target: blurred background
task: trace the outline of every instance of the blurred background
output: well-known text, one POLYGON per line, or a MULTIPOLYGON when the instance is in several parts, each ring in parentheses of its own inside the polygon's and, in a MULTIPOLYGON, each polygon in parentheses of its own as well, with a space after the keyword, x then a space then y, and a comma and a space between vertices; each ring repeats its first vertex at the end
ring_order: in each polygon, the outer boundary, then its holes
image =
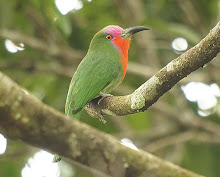
MULTIPOLYGON (((153 29, 150 31, 142 32, 135 35, 129 51, 129 62, 128 71, 124 81, 112 94, 117 95, 130 94, 137 88, 173 59, 199 42, 216 24, 220 19, 220 0, 175 0, 111 0, 50 0, 44 1, 34 0, 26 1, 16 0, 10 1, 0 0, 0 70, 22 86, 26 92, 30 92, 47 104, 64 113, 65 100, 71 78, 78 64, 85 55, 93 35, 105 26, 114 24, 124 27, 143 25, 153 29)), ((220 177, 220 105, 219 101, 220 93, 220 54, 213 61, 202 68, 191 74, 176 85, 167 93, 163 96, 148 110, 142 113, 121 117, 105 117, 108 123, 104 124, 97 119, 89 117, 85 111, 81 120, 98 129, 113 135, 124 144, 132 148, 145 150, 185 168, 209 177, 220 177)), ((92 175, 89 169, 62 160, 58 165, 51 163, 53 155, 49 153, 18 141, 7 139, 0 133, 0 177, 90 177, 92 175)))

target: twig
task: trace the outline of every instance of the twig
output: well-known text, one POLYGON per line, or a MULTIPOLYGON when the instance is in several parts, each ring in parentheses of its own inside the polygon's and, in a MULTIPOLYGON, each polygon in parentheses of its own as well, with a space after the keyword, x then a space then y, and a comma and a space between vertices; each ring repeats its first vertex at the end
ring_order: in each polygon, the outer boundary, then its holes
POLYGON ((187 110, 185 108, 183 112, 180 117, 180 112, 173 111, 173 109, 164 103, 159 102, 153 106, 153 109, 155 109, 164 113, 168 116, 168 118, 175 120, 173 121, 178 121, 180 124, 181 125, 186 127, 189 128, 200 130, 213 134, 219 137, 220 135, 220 126, 209 121, 204 121, 197 118, 189 111, 185 111, 187 110))
MULTIPOLYGON (((33 60, 21 60, 14 62, 1 62, 0 64, 0 68, 1 70, 14 69, 18 69, 30 72, 49 72, 55 74, 59 76, 70 77, 68 78, 72 77, 73 73, 75 72, 76 68, 72 67, 64 66, 56 62, 49 63, 46 65, 43 63, 38 62, 33 60)), ((0 59, 1 61, 1 57, 0 59)))
POLYGON ((155 152, 168 146, 181 143, 185 142, 190 140, 196 136, 197 132, 192 130, 188 130, 190 131, 182 132, 176 135, 172 135, 158 140, 153 142, 152 143, 147 145, 144 149, 150 152, 155 152))
POLYGON ((62 46, 51 43, 49 44, 39 39, 35 38, 31 36, 25 35, 21 33, 14 31, 5 29, 0 31, 0 37, 7 38, 5 39, 10 39, 13 41, 21 42, 39 50, 43 51, 50 55, 54 56, 58 56, 62 57, 63 62, 67 63, 68 64, 73 63, 74 60, 78 60, 79 61, 84 57, 84 53, 80 51, 70 48, 66 46, 62 46))

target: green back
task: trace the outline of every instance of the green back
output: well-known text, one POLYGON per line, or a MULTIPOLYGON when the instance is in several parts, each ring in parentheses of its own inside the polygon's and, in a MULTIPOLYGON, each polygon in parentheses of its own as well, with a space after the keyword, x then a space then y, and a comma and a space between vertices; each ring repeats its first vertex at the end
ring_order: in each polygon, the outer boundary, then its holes
POLYGON ((105 35, 100 30, 94 37, 91 43, 87 54, 79 65, 71 81, 67 97, 65 111, 68 116, 72 116, 79 119, 80 113, 87 103, 98 95, 102 90, 106 93, 110 92, 113 89, 121 82, 123 72, 122 67, 120 60, 120 56, 119 51, 115 48, 111 42, 105 39, 105 35), (75 114, 72 113, 75 112, 75 114))

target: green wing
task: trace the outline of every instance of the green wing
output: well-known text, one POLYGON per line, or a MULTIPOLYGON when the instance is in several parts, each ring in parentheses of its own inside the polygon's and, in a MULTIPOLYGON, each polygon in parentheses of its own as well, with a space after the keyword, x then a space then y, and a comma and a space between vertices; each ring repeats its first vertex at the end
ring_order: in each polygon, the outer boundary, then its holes
POLYGON ((78 118, 78 116, 74 116, 82 110, 87 103, 99 94, 102 90, 108 86, 112 87, 112 89, 120 83, 122 75, 122 68, 120 63, 118 62, 109 60, 105 62, 97 60, 96 61, 91 59, 87 60, 85 57, 84 60, 79 66, 71 81, 67 97, 65 111, 67 115, 72 116, 78 118))

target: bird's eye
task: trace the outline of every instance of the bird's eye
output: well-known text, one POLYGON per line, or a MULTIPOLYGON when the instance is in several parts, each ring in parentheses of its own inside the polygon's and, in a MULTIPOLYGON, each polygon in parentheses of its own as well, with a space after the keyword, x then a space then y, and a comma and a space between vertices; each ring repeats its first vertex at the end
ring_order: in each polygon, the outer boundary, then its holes
POLYGON ((110 40, 114 37, 112 35, 108 34, 106 37, 107 40, 110 40))

